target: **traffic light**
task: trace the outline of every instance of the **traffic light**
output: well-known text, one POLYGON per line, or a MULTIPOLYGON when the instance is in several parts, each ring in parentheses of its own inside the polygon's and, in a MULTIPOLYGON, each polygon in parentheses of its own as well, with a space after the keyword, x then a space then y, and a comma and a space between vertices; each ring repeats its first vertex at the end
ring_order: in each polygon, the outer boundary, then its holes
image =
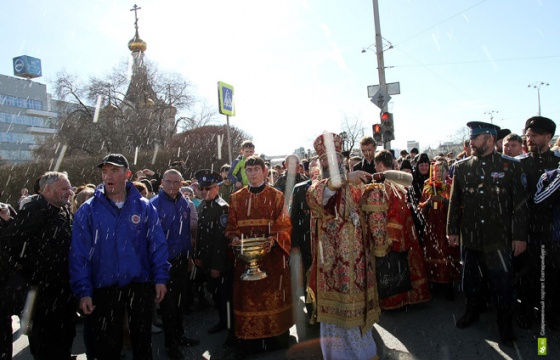
POLYGON ((377 144, 381 144, 382 142, 382 132, 381 125, 379 124, 374 124, 373 127, 373 137, 375 141, 377 144))
POLYGON ((389 112, 383 112, 380 114, 381 124, 381 132, 383 136, 382 137, 384 142, 387 142, 395 139, 394 135, 393 114, 389 112))

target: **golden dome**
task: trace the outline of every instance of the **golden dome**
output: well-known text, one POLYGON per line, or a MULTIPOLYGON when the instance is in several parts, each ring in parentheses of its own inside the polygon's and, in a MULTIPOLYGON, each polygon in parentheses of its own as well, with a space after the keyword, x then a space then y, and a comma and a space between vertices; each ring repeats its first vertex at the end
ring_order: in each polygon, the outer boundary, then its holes
POLYGON ((138 51, 144 52, 147 48, 147 43, 141 39, 140 38, 138 34, 138 33, 137 29, 135 35, 128 43, 128 48, 133 52, 140 52, 138 51))

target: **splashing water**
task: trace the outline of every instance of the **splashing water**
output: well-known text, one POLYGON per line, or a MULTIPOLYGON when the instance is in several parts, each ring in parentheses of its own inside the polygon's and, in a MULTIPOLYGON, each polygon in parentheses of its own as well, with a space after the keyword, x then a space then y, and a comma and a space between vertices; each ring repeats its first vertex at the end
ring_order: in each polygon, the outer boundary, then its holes
POLYGON ((97 123, 98 121, 101 105, 103 100, 103 96, 102 95, 98 95, 96 105, 93 119, 93 123, 97 123))
POLYGON ((326 149, 326 153, 328 162, 330 177, 333 186, 338 188, 342 186, 342 179, 341 179, 339 166, 338 157, 334 143, 333 134, 326 131, 322 134, 324 135, 324 140, 326 149))
POLYGON ((63 145, 60 153, 57 160, 53 170, 54 171, 58 172, 60 165, 65 155, 65 153, 68 147, 67 145, 63 145))
POLYGON ((151 164, 155 164, 156 159, 159 149, 159 144, 156 144, 155 147, 154 153, 151 164))

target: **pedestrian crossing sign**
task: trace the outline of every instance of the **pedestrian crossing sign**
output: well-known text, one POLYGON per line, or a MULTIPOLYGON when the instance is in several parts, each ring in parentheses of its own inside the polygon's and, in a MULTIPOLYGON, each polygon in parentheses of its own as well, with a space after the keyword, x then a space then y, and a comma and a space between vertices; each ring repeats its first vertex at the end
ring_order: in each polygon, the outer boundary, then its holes
POLYGON ((233 96, 234 94, 234 89, 232 85, 229 85, 223 82, 219 81, 218 84, 219 106, 219 112, 224 115, 235 116, 235 109, 233 96))

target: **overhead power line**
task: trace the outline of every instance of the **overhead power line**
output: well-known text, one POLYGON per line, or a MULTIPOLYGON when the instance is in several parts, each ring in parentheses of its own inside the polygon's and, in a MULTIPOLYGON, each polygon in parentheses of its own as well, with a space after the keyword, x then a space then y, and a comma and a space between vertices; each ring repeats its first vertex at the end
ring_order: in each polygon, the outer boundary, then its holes
POLYGON ((423 64, 423 63, 416 64, 398 65, 394 65, 393 68, 414 67, 436 66, 453 65, 469 64, 484 63, 492 62, 515 61, 534 60, 543 59, 547 59, 560 58, 560 55, 552 55, 548 56, 530 57, 514 58, 494 59, 490 60, 486 59, 487 60, 477 60, 456 62, 442 63, 423 64))

